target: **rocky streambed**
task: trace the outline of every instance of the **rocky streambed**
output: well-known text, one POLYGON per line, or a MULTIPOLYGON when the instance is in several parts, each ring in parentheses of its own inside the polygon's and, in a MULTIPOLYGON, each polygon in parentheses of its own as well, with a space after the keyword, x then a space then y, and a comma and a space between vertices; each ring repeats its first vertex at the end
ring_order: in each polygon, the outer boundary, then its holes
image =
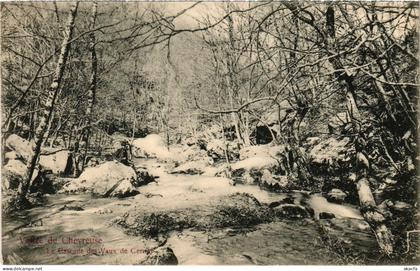
POLYGON ((136 165, 146 168, 152 175, 160 177, 156 181, 137 188, 139 194, 123 198, 101 198, 85 194, 68 195, 62 194, 47 196, 45 206, 15 213, 3 218, 3 258, 5 263, 14 264, 210 264, 322 264, 377 263, 375 238, 355 207, 330 203, 320 196, 297 191, 292 193, 273 193, 251 185, 232 185, 228 178, 166 173, 165 163, 159 163, 152 159, 137 159, 136 165))

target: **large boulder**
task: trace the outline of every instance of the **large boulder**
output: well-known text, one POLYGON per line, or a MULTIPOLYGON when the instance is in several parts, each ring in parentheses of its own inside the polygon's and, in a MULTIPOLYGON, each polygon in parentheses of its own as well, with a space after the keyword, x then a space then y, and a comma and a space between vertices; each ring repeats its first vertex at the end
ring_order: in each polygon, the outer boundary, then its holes
MULTIPOLYGON (((311 148, 309 148, 309 154, 308 165, 312 174, 313 178, 318 179, 322 186, 321 191, 326 194, 333 189, 339 189, 346 193, 345 200, 351 203, 358 203, 358 199, 356 186, 354 184, 354 178, 349 172, 349 168, 353 167, 353 162, 352 158, 355 154, 354 146, 348 137, 332 137, 321 140, 311 148)), ((340 193, 342 195, 336 197, 333 195, 329 196, 329 199, 336 202, 342 202, 344 194, 340 193)))
POLYGON ((262 171, 262 173, 261 177, 258 182, 261 186, 262 186, 272 191, 281 191, 290 190, 294 187, 290 186, 295 183, 295 179, 291 176, 285 175, 276 175, 272 174, 269 170, 266 169, 262 171))
POLYGON ((214 164, 214 159, 208 156, 205 150, 201 149, 196 145, 192 145, 190 146, 182 146, 184 147, 177 146, 172 148, 171 151, 177 155, 173 157, 174 159, 175 164, 173 169, 168 173, 175 174, 187 174, 196 175, 196 174, 200 175, 211 168, 210 166, 214 164))
POLYGON ((130 142, 131 139, 119 133, 117 134, 113 134, 112 137, 112 144, 110 144, 106 151, 108 155, 113 156, 114 156, 116 152, 120 149, 124 147, 123 144, 127 143, 125 142, 130 142))
POLYGON ((148 134, 145 138, 141 138, 135 139, 132 143, 132 152, 135 157, 145 157, 162 159, 163 160, 170 159, 172 156, 170 152, 167 148, 165 143, 161 136, 156 134, 148 134))
POLYGON ((130 167, 114 161, 109 161, 95 167, 88 168, 75 180, 65 185, 61 192, 69 193, 82 192, 91 192, 92 194, 104 197, 124 197, 134 195, 138 193, 133 183, 135 183, 137 176, 135 170, 130 167))
POLYGON ((12 134, 6 139, 5 144, 5 152, 9 152, 13 151, 14 152, 13 156, 17 158, 14 159, 22 160, 24 163, 28 163, 31 158, 33 155, 33 151, 34 143, 24 139, 15 134, 12 134))
POLYGON ((23 178, 27 171, 27 167, 22 161, 18 160, 9 160, 7 164, 3 167, 3 174, 8 173, 11 175, 18 177, 23 178))
MULTIPOLYGON (((6 150, 5 159, 7 163, 8 163, 14 160, 18 160, 22 162, 25 166, 29 165, 31 159, 34 153, 33 151, 34 143, 30 141, 24 139, 12 133, 6 140, 5 145, 5 152, 6 150)), ((49 170, 55 174, 59 174, 64 173, 70 156, 70 152, 68 150, 64 150, 55 148, 44 148, 40 155, 39 164, 42 170, 49 170)), ((11 162, 15 165, 19 164, 16 162, 11 162)))
POLYGON ((200 230, 220 228, 245 228, 259 224, 273 221, 274 216, 270 209, 265 205, 260 203, 254 196, 246 193, 236 193, 216 198, 207 204, 204 212, 202 205, 196 205, 183 209, 160 211, 153 210, 146 212, 135 206, 120 217, 115 218, 113 221, 116 225, 121 226, 127 234, 146 237, 147 238, 156 238, 162 235, 166 236, 173 231, 181 231, 190 228, 200 230))
POLYGON ((347 136, 341 139, 337 139, 333 137, 327 139, 322 141, 311 149, 309 153, 311 161, 311 163, 318 165, 330 165, 335 162, 345 162, 349 160, 346 154, 348 153, 350 140, 347 136))
POLYGON ((238 227, 239 226, 244 228, 262 223, 271 222, 273 218, 268 207, 260 203, 253 195, 245 193, 235 193, 221 198, 215 206, 215 210, 207 217, 207 227, 210 228, 238 227))
POLYGON ((238 159, 239 157, 239 147, 237 142, 235 141, 225 141, 221 139, 213 139, 209 141, 208 141, 206 146, 207 154, 210 157, 216 162, 219 161, 225 161, 226 159, 226 153, 230 162, 238 159))
POLYGON ((241 179, 245 183, 253 183, 258 184, 272 190, 280 191, 289 190, 294 186, 295 186, 296 180, 291 176, 286 175, 284 163, 285 165, 286 150, 284 146, 280 145, 274 145, 270 144, 268 145, 251 146, 243 148, 240 152, 241 161, 238 162, 232 165, 232 175, 237 181, 241 179))
MULTIPOLYGON (((9 160, 5 166, 3 167, 2 176, 2 187, 6 190, 12 189, 17 189, 19 185, 25 178, 27 171, 27 166, 20 160, 9 160)), ((33 174, 32 181, 38 176, 38 170, 35 170, 33 174)))
POLYGON ((278 217, 288 219, 295 219, 310 218, 310 214, 307 209, 303 206, 294 204, 289 204, 285 203, 280 205, 273 208, 273 210, 277 218, 278 217))
MULTIPOLYGON (((2 175, 2 188, 6 190, 16 190, 25 179, 30 162, 34 153, 33 151, 34 143, 24 139, 16 135, 12 134, 6 139, 5 146, 5 160, 6 164, 3 168, 2 175)), ((32 176, 30 193, 39 192, 43 194, 48 193, 50 194, 56 191, 53 178, 53 174, 59 175, 60 174, 65 173, 69 165, 70 151, 54 148, 44 148, 40 156, 38 165, 35 169, 32 176)))
POLYGON ((27 168, 25 164, 21 161, 17 160, 9 160, 7 164, 3 167, 2 176, 2 189, 5 190, 13 189, 17 189, 19 185, 23 180, 26 173, 27 168))
MULTIPOLYGON (((25 180, 27 172, 27 167, 22 161, 18 160, 9 160, 7 164, 3 167, 2 178, 2 187, 5 191, 12 192, 18 189, 20 183, 21 183, 25 180)), ((49 170, 40 171, 35 168, 31 181, 30 193, 35 193, 39 192, 42 194, 51 194, 55 193, 56 189, 53 183, 52 172, 49 170)))
POLYGON ((226 161, 226 153, 230 162, 238 160, 239 156, 239 142, 235 139, 234 132, 231 127, 226 127, 223 129, 225 134, 223 137, 222 129, 219 125, 214 125, 209 127, 203 131, 198 132, 198 134, 184 142, 186 144, 191 147, 195 146, 196 147, 206 152, 206 156, 210 157, 215 162, 222 161, 226 161))
POLYGON ((258 182, 257 178, 262 176, 264 174, 263 170, 268 170, 270 173, 275 172, 278 165, 277 160, 271 157, 265 156, 258 156, 254 157, 251 157, 244 160, 239 161, 231 165, 232 178, 234 179, 235 183, 245 183, 249 184, 258 182))
POLYGON ((59 175, 65 173, 66 169, 68 165, 70 155, 70 151, 66 150, 62 150, 58 151, 47 153, 40 155, 39 165, 43 168, 42 169, 50 170, 55 174, 59 175))

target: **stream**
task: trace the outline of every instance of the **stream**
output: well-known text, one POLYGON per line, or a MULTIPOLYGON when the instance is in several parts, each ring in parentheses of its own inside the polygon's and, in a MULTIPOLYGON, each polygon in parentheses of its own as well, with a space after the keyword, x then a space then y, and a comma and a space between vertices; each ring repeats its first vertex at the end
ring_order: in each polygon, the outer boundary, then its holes
MULTIPOLYGON (((232 186, 227 178, 192 175, 173 175, 166 173, 165 165, 150 159, 137 159, 135 165, 145 167, 153 176, 159 176, 157 181, 138 188, 140 194, 123 199, 109 198, 95 198, 88 194, 72 195, 59 194, 46 196, 46 205, 17 213, 9 217, 3 217, 2 226, 3 259, 5 264, 139 264, 146 257, 148 252, 158 245, 158 241, 127 235, 110 221, 134 208, 140 212, 167 211, 194 207, 204 211, 209 202, 217 201, 220 197, 238 192, 251 194, 262 203, 269 203, 286 198, 287 194, 269 192, 252 185, 238 185, 232 186), (61 210, 64 205, 79 206, 81 210, 61 210), (31 221, 29 226, 17 228, 31 221)), ((204 231, 185 230, 171 233, 166 244, 172 248, 180 264, 262 264, 266 265, 281 264, 339 264, 337 252, 325 245, 320 235, 318 222, 312 219, 286 220, 257 225, 250 231, 239 231, 227 228, 204 231)), ((376 243, 373 235, 365 228, 359 212, 356 207, 330 203, 318 195, 311 195, 308 203, 314 210, 316 215, 320 212, 330 212, 336 214, 334 227, 345 241, 352 244, 355 258, 360 257, 367 251, 375 251, 376 243)))

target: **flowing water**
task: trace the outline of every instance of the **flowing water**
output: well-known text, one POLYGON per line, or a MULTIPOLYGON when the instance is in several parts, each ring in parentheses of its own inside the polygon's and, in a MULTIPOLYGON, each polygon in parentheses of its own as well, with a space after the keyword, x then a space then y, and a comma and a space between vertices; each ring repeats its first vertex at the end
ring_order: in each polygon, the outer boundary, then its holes
MULTIPOLYGON (((159 177, 158 181, 139 188, 140 195, 123 199, 107 198, 94 198, 89 195, 65 195, 61 194, 47 196, 46 205, 15 214, 9 217, 4 217, 2 224, 3 237, 2 242, 4 263, 15 264, 140 264, 149 251, 158 245, 157 241, 127 235, 111 223, 114 218, 134 209, 140 212, 167 211, 194 207, 205 212, 206 204, 226 195, 237 192, 244 192, 254 195, 260 202, 268 203, 285 198, 286 194, 273 193, 259 189, 257 186, 243 185, 232 186, 226 178, 185 175, 170 175, 165 172, 164 165, 152 160, 138 160, 137 163, 148 169, 151 174, 159 177), (60 210, 65 206, 80 206, 84 210, 60 210)), ((167 243, 173 250, 180 264, 337 264, 337 253, 326 246, 319 233, 319 227, 317 221, 306 219, 298 221, 287 220, 258 225, 251 230, 243 231, 232 229, 216 229, 205 232, 189 230, 171 233, 167 243)), ((308 204, 317 212, 328 211, 357 223, 362 222, 360 214, 354 207, 327 203, 324 198, 314 195, 308 200, 308 204)), ((374 238, 366 229, 354 227, 342 227, 338 229, 345 240, 351 242, 360 253, 376 249, 374 238)))

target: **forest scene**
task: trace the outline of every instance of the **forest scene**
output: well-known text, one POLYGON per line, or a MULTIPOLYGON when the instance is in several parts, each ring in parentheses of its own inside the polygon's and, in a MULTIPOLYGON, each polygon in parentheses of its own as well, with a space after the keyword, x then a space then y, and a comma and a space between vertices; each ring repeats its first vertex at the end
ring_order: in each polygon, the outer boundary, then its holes
POLYGON ((420 158, 417 153, 419 7, 418 2, 342 1, 170 2, 1 2, 1 145, 2 263, 7 264, 253 265, 420 265, 419 238, 418 174, 420 158))

